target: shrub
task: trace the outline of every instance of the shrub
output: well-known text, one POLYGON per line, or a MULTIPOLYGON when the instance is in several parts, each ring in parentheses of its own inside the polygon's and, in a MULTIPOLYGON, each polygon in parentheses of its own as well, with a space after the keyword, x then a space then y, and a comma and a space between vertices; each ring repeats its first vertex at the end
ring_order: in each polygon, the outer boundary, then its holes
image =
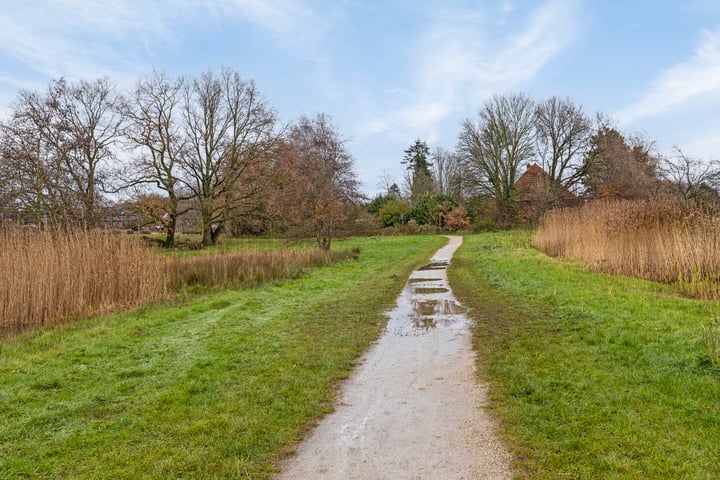
POLYGON ((452 232, 468 230, 470 226, 470 220, 465 209, 461 207, 454 207, 446 216, 444 222, 444 228, 448 231, 452 232))
POLYGON ((439 227, 443 227, 444 220, 446 216, 453 208, 457 206, 457 202, 452 198, 443 194, 424 194, 413 206, 411 213, 411 217, 420 225, 428 224, 439 227))
POLYGON ((386 227, 404 225, 410 220, 411 207, 407 202, 399 200, 392 200, 385 203, 378 211, 379 218, 382 225, 386 227))

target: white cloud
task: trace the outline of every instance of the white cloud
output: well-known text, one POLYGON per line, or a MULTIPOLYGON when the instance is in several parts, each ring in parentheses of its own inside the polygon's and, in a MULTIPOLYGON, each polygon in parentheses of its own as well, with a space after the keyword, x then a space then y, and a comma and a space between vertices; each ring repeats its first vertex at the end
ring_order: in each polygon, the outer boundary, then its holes
POLYGON ((720 159, 720 136, 716 133, 720 127, 720 125, 715 124, 713 128, 697 136, 690 138, 681 144, 681 148, 689 154, 705 159, 720 159))
POLYGON ((666 113, 691 102, 697 102, 708 99, 714 99, 720 96, 720 30, 713 32, 704 32, 702 43, 695 51, 691 58, 664 71, 659 76, 651 85, 647 94, 631 105, 615 114, 616 118, 623 124, 628 124, 641 117, 650 117, 666 113))
MULTIPOLYGON (((0 53, 12 59, 26 70, 48 77, 68 76, 73 77, 91 77, 109 75, 122 84, 123 78, 139 72, 152 57, 154 47, 178 44, 188 28, 199 28, 234 20, 244 21, 265 31, 279 42, 284 40, 284 35, 295 38, 299 29, 321 29, 320 23, 311 21, 311 12, 304 8, 300 0, 279 0, 272 2, 261 0, 171 0, 167 2, 155 2, 144 0, 48 0, 26 0, 3 8, 0 12, 0 53)), ((23 78, 14 78, 13 83, 25 83, 23 78)))
POLYGON ((451 116, 467 110, 467 105, 478 105, 494 93, 509 90, 533 78, 539 70, 562 51, 576 37, 577 0, 550 0, 526 16, 514 30, 507 31, 518 23, 509 16, 518 14, 509 1, 501 1, 499 9, 484 11, 478 8, 469 11, 445 10, 430 15, 434 20, 424 36, 417 41, 415 65, 411 77, 417 79, 403 98, 411 99, 409 106, 380 113, 366 124, 369 130, 359 129, 364 133, 380 133, 383 127, 397 135, 412 136, 422 135, 430 140, 437 135, 439 126, 451 116))

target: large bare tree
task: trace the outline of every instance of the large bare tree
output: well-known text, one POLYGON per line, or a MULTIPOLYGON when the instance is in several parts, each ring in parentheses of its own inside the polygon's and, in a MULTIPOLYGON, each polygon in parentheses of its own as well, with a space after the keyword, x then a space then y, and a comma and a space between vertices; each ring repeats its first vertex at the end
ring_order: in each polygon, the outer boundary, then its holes
POLYGON ((215 244, 231 212, 258 192, 252 186, 254 179, 262 173, 262 164, 277 141, 276 116, 256 90, 254 83, 243 81, 237 72, 224 68, 219 74, 209 71, 186 84, 183 91, 183 112, 187 149, 180 162, 183 183, 192 193, 202 220, 203 237, 202 242, 205 246, 215 244))
MULTIPOLYGON (((172 79, 163 73, 156 72, 148 78, 139 81, 132 94, 128 116, 127 136, 138 151, 138 155, 132 160, 129 170, 125 176, 125 183, 131 185, 140 185, 151 184, 165 195, 165 202, 151 202, 150 215, 163 224, 166 233, 165 247, 171 248, 174 244, 178 217, 189 209, 190 191, 182 192, 180 180, 180 162, 187 153, 188 142, 183 127, 182 105, 185 82, 182 78, 172 79)), ((142 198, 154 198, 145 194, 142 198)), ((142 202, 146 207, 148 202, 142 202)))
POLYGON ((15 220, 26 224, 61 223, 76 223, 83 218, 82 204, 68 167, 68 159, 77 142, 61 112, 60 94, 68 86, 63 80, 50 83, 46 92, 21 91, 12 105, 10 118, 0 126, 2 148, 0 160, 2 164, 2 182, 11 196, 10 214, 15 220))
POLYGON ((82 206, 82 216, 80 220, 84 225, 91 227, 96 225, 98 221, 96 211, 106 175, 107 164, 115 155, 114 147, 121 139, 125 108, 125 98, 106 77, 91 81, 82 80, 72 84, 62 80, 56 81, 53 86, 54 96, 51 100, 51 105, 60 124, 59 131, 64 132, 65 151, 63 157, 66 172, 72 180, 75 192, 82 206))
POLYGON ((542 162, 542 166, 549 177, 551 188, 556 190, 563 189, 571 190, 579 181, 582 175, 583 159, 590 146, 590 142, 593 132, 593 124, 591 120, 582 110, 581 106, 575 104, 568 98, 551 97, 538 105, 535 113, 536 128, 537 150, 542 162))
POLYGON ((465 176, 465 169, 459 153, 438 147, 431 153, 432 165, 432 171, 435 184, 439 193, 453 198, 460 203, 466 199, 465 176))
POLYGON ((458 143, 458 150, 479 193, 491 196, 494 200, 501 220, 509 223, 513 221, 517 211, 515 184, 520 166, 534 155, 535 139, 535 107, 533 101, 523 93, 512 95, 496 95, 481 108, 476 121, 468 119, 463 121, 458 143))

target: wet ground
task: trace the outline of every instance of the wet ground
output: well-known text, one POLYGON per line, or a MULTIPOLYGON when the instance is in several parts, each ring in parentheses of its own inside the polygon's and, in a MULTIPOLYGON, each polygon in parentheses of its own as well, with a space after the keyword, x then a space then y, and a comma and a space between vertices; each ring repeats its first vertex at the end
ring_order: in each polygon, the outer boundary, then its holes
POLYGON ((341 391, 335 412, 325 417, 297 449, 297 453, 282 464, 279 479, 493 479, 510 478, 509 456, 494 434, 494 423, 484 408, 487 388, 476 379, 469 321, 465 308, 454 298, 447 279, 447 269, 453 254, 462 242, 462 237, 450 237, 450 243, 438 251, 430 263, 412 273, 392 312, 385 330, 380 338, 366 354, 341 391))

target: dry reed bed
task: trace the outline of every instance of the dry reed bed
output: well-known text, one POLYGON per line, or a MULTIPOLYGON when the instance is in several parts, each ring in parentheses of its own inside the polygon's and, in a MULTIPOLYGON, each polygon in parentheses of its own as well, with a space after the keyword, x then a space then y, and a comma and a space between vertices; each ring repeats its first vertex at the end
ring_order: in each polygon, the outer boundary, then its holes
POLYGON ((168 263, 168 269, 171 289, 175 290, 190 285, 212 286, 228 288, 259 284, 278 279, 297 277, 306 267, 326 265, 334 261, 346 258, 355 253, 342 251, 329 253, 318 249, 310 250, 297 250, 287 249, 272 251, 255 251, 232 254, 216 254, 174 259, 168 263))
POLYGON ((714 210, 672 200, 659 201, 600 201, 589 203, 579 209, 568 209, 551 212, 545 216, 533 240, 534 245, 548 254, 586 263, 592 270, 637 277, 667 283, 675 283, 685 294, 705 298, 720 298, 720 237, 718 233, 719 216, 714 210))
POLYGON ((1 248, 0 253, 0 333, 11 333, 28 327, 56 323, 71 318, 81 318, 92 314, 154 301, 167 295, 167 281, 162 259, 137 242, 125 237, 101 232, 45 230, 36 231, 7 230, 0 233, 1 248))
POLYGON ((52 230, 31 231, 7 230, 0 233, 0 337, 9 336, 32 327, 57 324, 69 320, 146 304, 165 298, 187 285, 198 285, 227 288, 260 283, 276 279, 297 276, 305 267, 321 265, 357 253, 283 250, 234 254, 215 254, 183 259, 163 257, 134 237, 95 231, 80 231, 68 232, 52 230))

